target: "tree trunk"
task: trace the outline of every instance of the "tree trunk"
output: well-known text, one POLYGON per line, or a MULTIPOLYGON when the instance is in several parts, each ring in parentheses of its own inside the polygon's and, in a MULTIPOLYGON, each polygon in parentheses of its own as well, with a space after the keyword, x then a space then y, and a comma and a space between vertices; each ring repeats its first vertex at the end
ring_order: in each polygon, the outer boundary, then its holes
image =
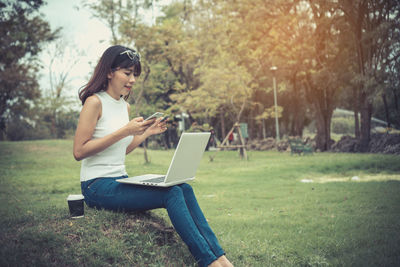
POLYGON ((253 132, 255 132, 254 129, 254 124, 255 124, 253 119, 251 118, 255 118, 254 113, 258 112, 257 111, 253 109, 251 109, 249 113, 249 115, 247 119, 247 120, 249 123, 248 127, 249 131, 249 134, 250 138, 253 138, 253 132))
POLYGON ((51 121, 51 132, 52 138, 55 138, 53 139, 57 138, 56 120, 55 115, 56 114, 52 114, 51 121))
POLYGON ((226 135, 225 127, 225 123, 224 112, 222 112, 220 113, 221 129, 221 133, 222 139, 224 139, 226 135))
POLYGON ((293 116, 290 128, 290 135, 293 136, 298 136, 302 137, 304 126, 304 112, 302 112, 299 110, 294 110, 293 115, 293 116))
POLYGON ((331 126, 331 122, 333 111, 335 107, 333 103, 334 95, 335 91, 331 91, 334 89, 325 88, 322 90, 317 90, 317 87, 313 83, 309 72, 306 77, 306 81, 305 86, 307 98, 310 103, 314 108, 315 119, 316 123, 317 130, 316 141, 316 148, 322 151, 326 151, 330 149, 331 143, 330 132, 331 126))
POLYGON ((262 139, 266 139, 266 129, 265 124, 265 120, 264 117, 261 121, 261 125, 262 135, 261 134, 262 138, 262 139))
POLYGON ((361 126, 359 148, 360 152, 367 152, 368 150, 370 139, 371 120, 372 110, 372 103, 369 102, 367 98, 366 93, 361 93, 360 99, 361 101, 361 126))
POLYGON ((398 120, 398 125, 400 125, 400 113, 399 107, 398 103, 399 103, 397 94, 396 93, 395 89, 392 89, 394 99, 394 103, 396 111, 397 116, 396 117, 398 120), (397 117, 398 115, 399 117, 397 117))
POLYGON ((382 98, 384 105, 386 120, 388 129, 389 128, 391 127, 389 112, 388 106, 387 103, 386 94, 384 93, 382 94, 382 98))
POLYGON ((360 130, 359 113, 359 101, 358 103, 359 97, 358 90, 359 89, 355 88, 353 90, 353 105, 355 128, 355 137, 358 139, 360 139, 360 130))
POLYGON ((394 102, 395 108, 398 113, 400 112, 398 103, 399 103, 397 94, 395 90, 396 89, 392 89, 394 100, 394 102))
POLYGON ((358 139, 360 139, 360 128, 359 115, 359 111, 356 107, 354 110, 354 115, 355 123, 354 127, 355 125, 355 137, 358 139))
POLYGON ((295 123, 295 129, 294 133, 298 136, 302 137, 303 136, 304 122, 304 114, 303 112, 299 112, 299 114, 297 116, 297 121, 295 123))
POLYGON ((147 146, 146 142, 143 142, 144 156, 145 162, 146 164, 151 162, 149 160, 148 157, 147 150, 147 146))
POLYGON ((296 72, 291 80, 293 88, 293 116, 293 120, 291 126, 291 135, 294 136, 302 136, 304 125, 304 112, 302 112, 301 107, 301 103, 299 91, 297 84, 296 76, 296 72))
POLYGON ((331 120, 333 111, 331 111, 325 110, 327 111, 316 110, 316 126, 317 130, 316 141, 316 148, 320 150, 321 151, 326 151, 330 149, 331 143, 331 137, 330 133, 331 127, 331 120))

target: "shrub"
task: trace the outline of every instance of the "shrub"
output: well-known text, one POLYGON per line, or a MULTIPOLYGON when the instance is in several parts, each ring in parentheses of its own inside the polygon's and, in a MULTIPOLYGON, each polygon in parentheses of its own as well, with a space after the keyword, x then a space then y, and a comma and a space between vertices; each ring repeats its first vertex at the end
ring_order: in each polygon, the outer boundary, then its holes
POLYGON ((350 135, 354 133, 354 119, 352 118, 338 117, 334 117, 332 118, 331 131, 334 133, 339 134, 350 135))

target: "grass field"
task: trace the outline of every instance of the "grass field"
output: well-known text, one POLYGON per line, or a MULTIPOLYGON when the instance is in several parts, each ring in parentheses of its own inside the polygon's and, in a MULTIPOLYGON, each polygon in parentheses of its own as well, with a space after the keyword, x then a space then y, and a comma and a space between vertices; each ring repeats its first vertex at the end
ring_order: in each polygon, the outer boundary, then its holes
MULTIPOLYGON (((303 157, 293 156, 289 153, 249 151, 249 161, 240 160, 236 151, 218 152, 213 162, 209 162, 208 157, 216 152, 206 152, 198 171, 196 180, 192 184, 201 206, 229 258, 237 266, 400 266, 400 157, 388 155, 321 153, 303 157), (359 176, 359 181, 351 181, 352 176, 359 176), (306 184, 302 180, 313 181, 306 184)), ((52 140, 50 141, 0 142, 0 266, 197 266, 185 245, 171 228, 165 209, 137 214, 126 214, 95 210, 85 207, 85 218, 73 220, 69 218, 66 196, 80 192, 79 173, 81 163, 73 161, 71 140, 52 140)), ((148 151, 152 163, 144 164, 143 151, 139 149, 127 157, 127 170, 130 175, 151 172, 165 172, 174 151, 148 151)))

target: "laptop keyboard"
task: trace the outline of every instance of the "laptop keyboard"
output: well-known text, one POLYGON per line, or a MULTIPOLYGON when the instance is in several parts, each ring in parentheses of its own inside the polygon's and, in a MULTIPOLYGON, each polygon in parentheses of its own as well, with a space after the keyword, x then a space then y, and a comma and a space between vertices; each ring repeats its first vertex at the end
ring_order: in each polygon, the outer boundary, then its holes
POLYGON ((159 177, 151 179, 147 179, 140 181, 143 182, 147 182, 156 183, 160 183, 164 181, 165 177, 165 176, 163 177, 159 177))

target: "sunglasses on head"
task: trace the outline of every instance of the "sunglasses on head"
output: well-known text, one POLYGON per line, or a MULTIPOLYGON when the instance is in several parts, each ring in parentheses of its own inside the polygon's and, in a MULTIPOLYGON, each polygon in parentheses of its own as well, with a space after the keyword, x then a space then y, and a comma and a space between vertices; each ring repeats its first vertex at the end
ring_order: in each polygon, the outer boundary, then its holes
POLYGON ((139 61, 140 61, 140 56, 139 52, 134 51, 130 50, 126 50, 126 51, 120 53, 120 55, 122 55, 126 54, 132 61, 136 59, 139 61))

